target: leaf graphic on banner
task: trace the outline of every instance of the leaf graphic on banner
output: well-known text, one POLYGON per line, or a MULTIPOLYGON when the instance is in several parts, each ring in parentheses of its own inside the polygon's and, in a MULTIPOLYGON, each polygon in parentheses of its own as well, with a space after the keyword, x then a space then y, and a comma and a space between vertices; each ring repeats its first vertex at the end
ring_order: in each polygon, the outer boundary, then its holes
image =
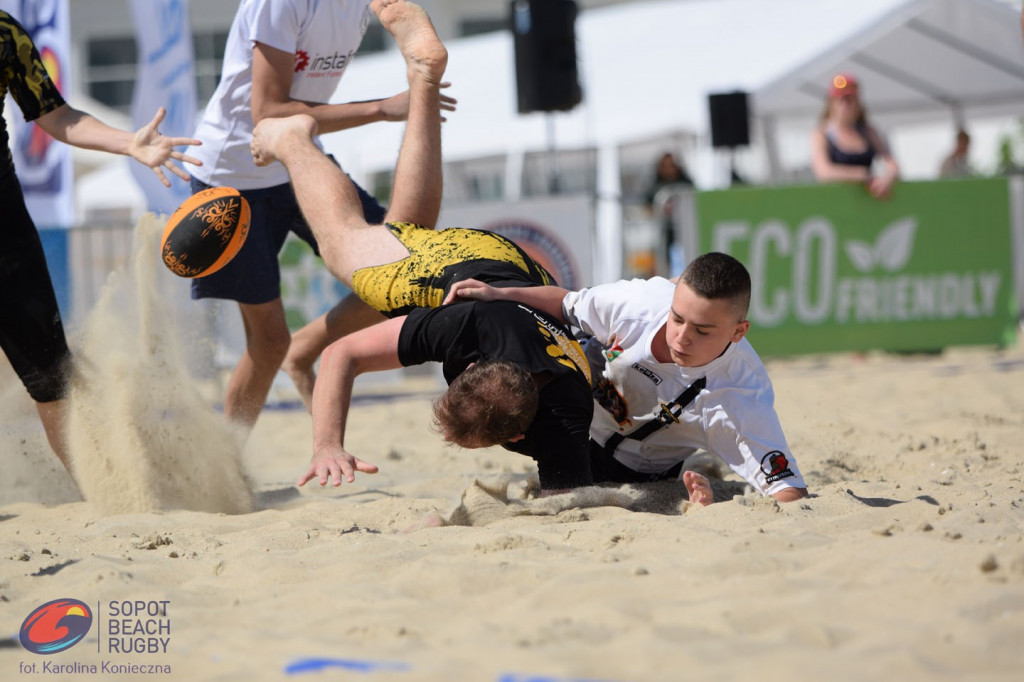
POLYGON ((850 240, 845 243, 844 247, 847 255, 858 271, 866 272, 872 269, 874 260, 873 250, 870 244, 863 242, 854 240, 850 240))
POLYGON ((915 217, 908 217, 892 223, 881 232, 877 240, 875 250, 875 260, 889 271, 894 271, 903 268, 909 260, 917 223, 915 217))

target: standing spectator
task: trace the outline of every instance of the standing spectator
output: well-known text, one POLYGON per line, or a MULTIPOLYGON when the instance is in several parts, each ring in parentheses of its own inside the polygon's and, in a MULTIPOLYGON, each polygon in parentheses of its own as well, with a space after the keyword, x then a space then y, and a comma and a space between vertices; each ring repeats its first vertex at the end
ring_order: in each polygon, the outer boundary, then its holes
MULTIPOLYGON (((251 206, 252 220, 246 243, 233 260, 216 273, 193 281, 192 298, 224 298, 238 302, 244 326, 246 349, 231 376, 225 397, 224 416, 249 427, 255 423, 291 342, 281 298, 278 254, 290 231, 319 251, 316 241, 298 208, 286 169, 281 164, 259 167, 254 164, 250 148, 253 126, 264 118, 306 114, 312 116, 323 134, 380 121, 404 121, 408 114, 408 91, 379 100, 328 104, 371 22, 370 0, 242 0, 229 33, 221 79, 195 134, 204 141, 203 168, 193 173, 193 192, 212 186, 229 186, 239 189, 251 206)), ((350 325, 357 329, 382 318, 355 297, 347 297, 326 319, 335 326, 350 325)), ((366 220, 373 223, 382 223, 385 211, 367 192, 357 187, 366 220)), ((451 99, 442 97, 442 108, 451 109, 451 99)))
POLYGON ((662 238, 661 245, 667 255, 670 274, 677 274, 682 271, 684 260, 682 250, 675 240, 675 234, 672 197, 661 191, 666 188, 681 189, 692 189, 695 185, 685 168, 671 152, 665 152, 659 159, 655 167, 654 179, 646 196, 646 203, 649 209, 653 211, 661 226, 662 238))
POLYGON ((964 129, 959 129, 956 136, 956 140, 954 150, 945 158, 940 167, 940 178, 954 178, 971 176, 973 172, 970 166, 968 157, 970 144, 970 136, 964 129))
POLYGON ((166 186, 170 186, 163 167, 187 181, 189 175, 170 160, 199 164, 197 160, 173 149, 177 146, 200 144, 196 139, 165 137, 157 131, 166 111, 160 107, 152 121, 135 133, 109 127, 87 113, 68 106, 50 77, 31 38, 21 24, 7 12, 0 10, 0 205, 3 218, 4 245, 0 252, 0 346, 35 403, 49 444, 69 473, 71 469, 63 432, 66 405, 67 375, 70 353, 38 231, 26 207, 19 180, 16 175, 3 114, 5 96, 9 91, 25 118, 57 140, 78 147, 126 155, 152 168, 166 186))
POLYGON ((880 199, 887 198, 899 174, 899 167, 883 138, 869 122, 859 96, 859 86, 857 80, 850 74, 837 74, 830 83, 826 104, 818 126, 813 130, 811 140, 812 168, 818 182, 835 182, 840 181, 863 182, 873 196, 880 199), (883 169, 880 175, 872 175, 872 167, 876 157, 882 161, 883 169))

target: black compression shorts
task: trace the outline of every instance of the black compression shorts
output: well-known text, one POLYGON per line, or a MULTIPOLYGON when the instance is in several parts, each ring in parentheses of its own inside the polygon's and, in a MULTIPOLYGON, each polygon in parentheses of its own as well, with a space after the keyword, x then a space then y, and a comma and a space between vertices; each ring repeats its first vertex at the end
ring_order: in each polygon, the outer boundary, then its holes
POLYGON ((37 402, 50 402, 64 397, 66 393, 69 350, 39 235, 25 205, 20 184, 14 174, 0 181, 0 204, 3 208, 3 246, 0 250, 0 346, 31 396, 37 402))

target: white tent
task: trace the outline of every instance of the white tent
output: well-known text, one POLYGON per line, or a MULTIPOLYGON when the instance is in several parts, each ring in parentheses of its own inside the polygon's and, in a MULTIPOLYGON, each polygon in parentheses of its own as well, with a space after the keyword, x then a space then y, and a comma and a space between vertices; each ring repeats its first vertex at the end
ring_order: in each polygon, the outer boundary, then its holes
MULTIPOLYGON (((710 148, 707 94, 739 90, 750 93, 755 148, 774 178, 781 173, 779 128, 795 124, 804 139, 822 106, 829 77, 842 69, 858 74, 872 118, 882 125, 1000 115, 1024 111, 1024 46, 1017 12, 1007 4, 987 0, 654 0, 586 11, 576 21, 576 35, 583 103, 569 113, 518 115, 512 34, 500 33, 450 41, 447 78, 460 105, 443 129, 445 161, 504 155, 512 159, 508 190, 516 198, 514 159, 524 151, 590 148, 598 149, 599 241, 614 246, 620 237, 618 149, 626 143, 679 132, 694 135, 699 142, 697 155, 687 161, 702 187, 722 185, 725 159, 710 148)), ((402 131, 401 124, 377 124, 326 136, 325 145, 356 178, 393 167, 402 131)), ((355 59, 335 101, 350 101, 390 95, 405 88, 405 71, 399 54, 392 52, 355 59)), ((619 267, 614 255, 596 267, 599 276, 615 276, 619 267)))

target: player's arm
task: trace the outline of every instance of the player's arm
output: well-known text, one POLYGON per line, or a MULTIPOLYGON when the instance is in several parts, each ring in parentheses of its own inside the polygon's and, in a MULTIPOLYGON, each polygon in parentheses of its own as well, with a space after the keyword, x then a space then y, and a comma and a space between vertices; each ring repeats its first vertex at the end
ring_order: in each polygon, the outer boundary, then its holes
MULTIPOLYGON (((251 106, 254 125, 264 118, 283 117, 301 113, 310 115, 317 120, 319 133, 328 133, 360 126, 379 121, 404 121, 408 115, 408 91, 387 98, 357 102, 333 104, 306 102, 290 98, 296 55, 257 41, 254 45, 252 100, 251 106)), ((441 95, 441 109, 454 112, 456 102, 453 98, 441 95)))
POLYGON ((561 303, 569 291, 560 287, 554 286, 522 287, 494 287, 474 279, 468 279, 453 284, 444 302, 446 304, 461 300, 497 301, 499 300, 519 302, 548 314, 565 324, 566 320, 561 303))
POLYGON ((200 140, 183 137, 167 137, 158 132, 158 128, 166 113, 164 108, 160 107, 151 121, 134 133, 109 126, 87 113, 65 104, 35 119, 36 124, 57 140, 77 147, 130 156, 153 169, 165 186, 171 186, 162 169, 166 168, 186 181, 190 176, 175 164, 171 160, 200 165, 200 161, 175 150, 175 146, 200 145, 200 140))
POLYGON ((900 169, 888 146, 887 142, 875 128, 869 126, 867 133, 872 145, 876 151, 883 167, 882 173, 869 181, 869 191, 877 198, 887 198, 893 185, 899 176, 900 169))
POLYGON ((309 469, 297 482, 300 486, 316 477, 322 487, 332 477, 336 487, 343 481, 353 482, 356 472, 376 473, 378 468, 353 456, 344 449, 344 436, 355 377, 365 372, 380 371, 402 367, 398 355, 398 338, 406 317, 397 317, 348 335, 328 346, 321 356, 320 372, 314 387, 312 403, 313 438, 314 453, 309 469))
POLYGON ((808 497, 807 489, 802 487, 789 487, 777 492, 772 495, 778 502, 791 502, 808 497))

